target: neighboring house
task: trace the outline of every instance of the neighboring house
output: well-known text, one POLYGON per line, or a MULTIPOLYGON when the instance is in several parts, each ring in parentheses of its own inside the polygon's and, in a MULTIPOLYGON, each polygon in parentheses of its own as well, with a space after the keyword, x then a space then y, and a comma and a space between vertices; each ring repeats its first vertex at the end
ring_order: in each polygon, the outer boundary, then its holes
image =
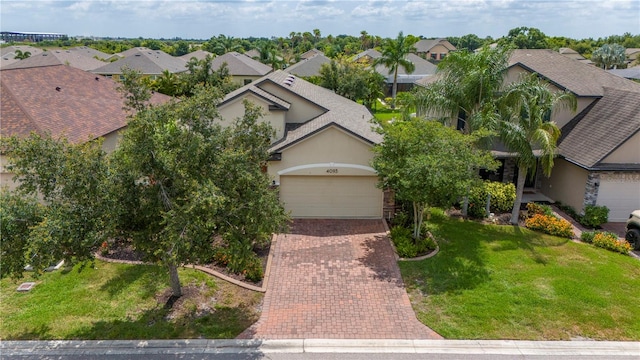
POLYGON ((78 52, 70 50, 52 50, 50 51, 46 51, 36 55, 33 55, 26 59, 13 63, 2 68, 3 70, 25 68, 60 65, 65 65, 85 71, 90 71, 105 65, 106 63, 89 56, 84 55, 78 52))
POLYGON ((179 57, 184 60, 186 62, 190 61, 192 58, 196 58, 198 60, 203 60, 208 56, 215 57, 215 54, 200 49, 181 56, 179 57))
POLYGON ((15 58, 17 49, 23 53, 29 52, 32 56, 40 54, 45 51, 43 49, 27 45, 14 45, 0 48, 0 69, 10 64, 17 62, 22 60, 15 58))
POLYGON ((108 54, 98 50, 92 48, 87 46, 79 46, 67 50, 78 54, 97 59, 97 60, 106 61, 112 56, 112 54, 108 54))
MULTIPOLYGON (((539 192, 551 199, 569 205, 581 213, 586 205, 604 205, 610 209, 609 222, 624 222, 631 211, 640 208, 640 84, 612 74, 599 68, 570 58, 552 50, 540 49, 522 49, 512 52, 505 82, 513 82, 524 74, 536 73, 555 89, 572 93, 577 97, 577 111, 562 110, 552 114, 551 120, 557 123, 562 135, 558 142, 558 156, 555 160, 551 176, 547 178, 537 171, 533 180, 528 179, 525 192, 539 192)), ((498 144, 492 152, 503 164, 496 174, 487 174, 489 178, 506 182, 516 182, 517 168, 514 155, 498 144)), ((422 79, 418 84, 427 86, 433 78, 422 79)))
POLYGON ((165 70, 175 74, 188 71, 186 65, 186 61, 180 58, 172 56, 160 50, 152 50, 143 47, 139 48, 132 48, 120 54, 126 57, 107 64, 93 70, 91 72, 118 80, 122 75, 124 67, 126 68, 138 71, 143 75, 152 79, 156 79, 161 76, 165 70))
POLYGON ((631 80, 636 80, 636 81, 640 80, 640 66, 635 66, 637 67, 633 67, 625 69, 611 69, 606 71, 617 76, 625 78, 631 80))
POLYGON ((259 58, 260 56, 260 51, 257 49, 251 49, 251 50, 244 52, 244 56, 245 55, 253 59, 259 58))
POLYGON ((415 49, 415 53, 422 58, 429 61, 438 62, 444 59, 448 54, 448 53, 456 50, 456 47, 451 44, 448 40, 444 39, 424 39, 419 41, 414 44, 415 49))
POLYGON ((640 48, 628 48, 626 49, 625 50, 625 54, 627 59, 627 63, 630 67, 631 66, 635 64, 637 65, 638 64, 637 60, 639 59, 640 53, 640 48))
MULTIPOLYGON (((112 80, 74 68, 62 65, 0 70, 0 112, 2 116, 2 137, 18 136, 25 137, 34 132, 42 135, 49 134, 55 138, 65 137, 72 143, 80 143, 101 137, 104 138, 103 149, 108 152, 114 149, 119 139, 119 132, 127 125, 127 115, 123 109, 124 104, 122 96, 116 89, 118 85, 112 80)), ((4 169, 6 162, 4 155, 0 155, 0 184, 11 188, 16 187, 12 180, 13 176, 4 169)), ((170 97, 157 93, 152 96, 151 102, 156 104, 168 101, 170 97)))
POLYGON ((317 55, 324 55, 324 53, 323 52, 319 50, 314 48, 314 49, 309 50, 300 55, 300 59, 308 59, 317 55))
POLYGON ((368 49, 356 55, 351 59, 356 62, 369 64, 371 65, 375 59, 381 57, 382 55, 380 52, 374 49, 368 49))
POLYGON ((590 60, 585 58, 580 54, 576 51, 570 48, 561 48, 557 51, 561 54, 574 60, 589 64, 595 64, 590 60))
MULTIPOLYGON (((538 175, 534 186, 550 198, 571 206, 579 212, 583 210, 585 205, 604 205, 610 209, 609 221, 626 221, 631 211, 640 208, 640 84, 614 75, 599 68, 571 59, 551 50, 515 50, 511 57, 507 80, 511 81, 523 73, 537 73, 557 89, 569 91, 577 97, 578 110, 574 113, 565 111, 554 114, 551 119, 557 123, 562 132, 559 144, 557 158, 550 178, 538 175)), ((507 161, 504 168, 505 174, 514 172, 514 162, 507 161)))
POLYGON ((322 54, 318 54, 314 56, 300 61, 299 62, 288 67, 284 71, 289 73, 301 77, 307 77, 316 76, 320 75, 320 70, 323 64, 331 63, 331 59, 322 54))
POLYGON ((213 59, 212 64, 212 69, 217 70, 225 63, 226 63, 233 82, 239 85, 245 85, 257 79, 258 79, 272 71, 271 67, 238 52, 229 52, 213 59))
MULTIPOLYGON (((436 73, 437 66, 415 54, 409 53, 405 58, 414 64, 415 68, 412 73, 408 74, 402 66, 399 67, 397 79, 397 90, 398 92, 411 90, 417 81, 430 77, 436 73)), ((384 76, 387 87, 384 92, 388 95, 391 94, 394 77, 393 71, 390 73, 389 69, 383 65, 375 65, 375 71, 384 76)))
POLYGON ((272 156, 268 164, 268 172, 278 190, 285 208, 295 218, 381 218, 383 214, 383 192, 376 187, 378 180, 376 172, 370 165, 373 155, 372 146, 382 141, 382 136, 373 129, 371 113, 363 106, 279 69, 227 95, 219 105, 219 113, 227 122, 244 115, 243 101, 247 100, 262 108, 265 115, 261 121, 269 122, 275 131, 271 149, 272 156))

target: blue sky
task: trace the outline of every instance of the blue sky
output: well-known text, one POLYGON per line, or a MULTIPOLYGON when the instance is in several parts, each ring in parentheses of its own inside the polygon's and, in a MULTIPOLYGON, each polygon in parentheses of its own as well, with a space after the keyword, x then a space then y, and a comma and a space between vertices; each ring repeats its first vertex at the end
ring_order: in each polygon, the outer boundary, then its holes
POLYGON ((236 37, 287 37, 290 32, 304 32, 319 29, 323 36, 344 34, 358 36, 362 30, 384 37, 395 37, 399 31, 418 36, 433 37, 458 36, 473 33, 481 37, 490 36, 496 38, 506 35, 509 29, 521 26, 534 27, 551 36, 565 36, 573 38, 601 37, 628 32, 640 35, 640 0, 530 0, 385 0, 359 1, 337 0, 281 0, 275 1, 253 0, 134 0, 85 0, 81 1, 45 0, 1 0, 0 5, 0 29, 4 31, 29 31, 63 33, 71 35, 157 38, 171 38, 175 37, 205 39, 221 34, 236 37))

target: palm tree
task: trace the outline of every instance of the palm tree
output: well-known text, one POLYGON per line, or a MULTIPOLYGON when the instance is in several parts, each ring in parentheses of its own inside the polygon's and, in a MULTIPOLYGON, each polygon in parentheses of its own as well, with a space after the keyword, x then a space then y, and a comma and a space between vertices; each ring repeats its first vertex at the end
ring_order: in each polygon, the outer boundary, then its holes
POLYGON ((557 141, 560 135, 560 131, 556 124, 548 120, 552 111, 562 108, 569 108, 575 112, 577 102, 575 96, 568 92, 557 92, 552 90, 546 82, 541 80, 535 73, 527 76, 521 81, 512 84, 506 87, 498 108, 504 117, 499 126, 499 137, 509 150, 517 155, 518 176, 516 187, 516 198, 512 212, 511 223, 517 226, 519 218, 519 212, 526 178, 528 173, 534 174, 536 167, 539 162, 545 175, 550 176, 557 147, 557 141))
POLYGON ((393 73, 392 98, 395 102, 397 91, 397 77, 399 67, 402 67, 408 73, 412 73, 415 69, 415 65, 405 57, 410 53, 416 49, 413 45, 415 41, 407 39, 401 30, 396 39, 386 39, 382 48, 381 56, 374 61, 374 66, 383 65, 389 69, 389 76, 393 73))
POLYGON ((506 73, 510 52, 507 48, 498 48, 492 49, 487 47, 478 52, 470 52, 466 50, 450 53, 438 66, 438 80, 430 84, 425 88, 417 88, 413 94, 417 114, 421 116, 438 116, 442 122, 447 123, 453 120, 459 129, 468 134, 482 128, 494 130, 498 121, 498 117, 494 109, 496 99, 500 96, 506 73))
POLYGON ((16 51, 15 49, 15 54, 14 58, 19 60, 23 60, 29 58, 31 55, 32 54, 28 51, 23 51, 19 49, 17 49, 16 51))
POLYGON ((604 44, 603 46, 597 49, 592 53, 591 60, 595 62, 598 66, 602 66, 603 69, 607 70, 624 64, 626 60, 625 48, 618 44, 604 44))

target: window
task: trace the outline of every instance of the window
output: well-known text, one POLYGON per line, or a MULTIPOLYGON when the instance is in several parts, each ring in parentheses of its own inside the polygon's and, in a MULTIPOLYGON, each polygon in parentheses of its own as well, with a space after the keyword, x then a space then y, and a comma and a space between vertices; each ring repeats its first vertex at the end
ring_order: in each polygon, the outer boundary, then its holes
POLYGON ((431 59, 433 60, 437 60, 437 54, 435 53, 431 53, 430 56, 431 59))
POLYGON ((244 85, 246 85, 252 82, 252 79, 244 79, 244 85))
POLYGON ((447 55, 447 53, 441 53, 440 56, 440 60, 443 60, 447 55))

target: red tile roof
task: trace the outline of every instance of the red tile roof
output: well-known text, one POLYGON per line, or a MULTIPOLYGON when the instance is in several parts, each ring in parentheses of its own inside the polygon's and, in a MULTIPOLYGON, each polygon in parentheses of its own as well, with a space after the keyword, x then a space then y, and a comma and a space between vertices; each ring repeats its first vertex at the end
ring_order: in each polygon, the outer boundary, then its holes
MULTIPOLYGON (((55 138, 66 137, 71 143, 79 143, 100 137, 121 129, 126 126, 127 115, 123 109, 123 99, 116 89, 118 85, 115 81, 65 65, 50 66, 0 71, 0 111, 1 115, 0 136, 26 136, 30 133, 49 134, 55 138)), ((160 103, 168 101, 170 97, 155 93, 151 103, 160 103)))

